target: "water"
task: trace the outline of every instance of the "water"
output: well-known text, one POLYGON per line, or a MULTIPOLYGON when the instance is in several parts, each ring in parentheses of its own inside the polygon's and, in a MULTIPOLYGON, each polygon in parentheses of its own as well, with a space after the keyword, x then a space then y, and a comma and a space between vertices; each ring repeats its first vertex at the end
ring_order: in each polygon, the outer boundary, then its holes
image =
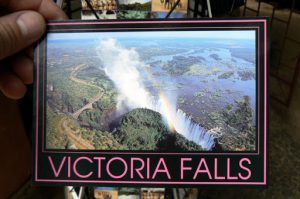
POLYGON ((139 71, 148 67, 144 62, 140 60, 140 57, 136 50, 124 48, 113 39, 107 39, 105 40, 101 40, 97 49, 98 56, 103 64, 103 69, 107 75, 114 83, 119 92, 117 109, 120 114, 122 114, 130 108, 131 110, 135 108, 147 108, 161 113, 164 118, 171 129, 174 128, 179 133, 188 139, 193 141, 198 144, 203 148, 209 150, 213 147, 214 143, 213 138, 209 133, 207 133, 203 127, 193 121, 191 117, 186 115, 182 110, 176 108, 176 98, 169 95, 162 90, 158 90, 155 96, 147 90, 144 82, 144 78, 148 79, 148 82, 152 82, 152 84, 157 84, 156 79, 147 73, 141 74, 139 71))
POLYGON ((214 140, 212 136, 208 133, 205 130, 205 129, 198 124, 194 122, 193 122, 191 117, 186 115, 182 110, 178 109, 176 113, 175 129, 179 132, 180 132, 188 139, 193 141, 198 144, 205 149, 211 149, 214 145, 214 140))

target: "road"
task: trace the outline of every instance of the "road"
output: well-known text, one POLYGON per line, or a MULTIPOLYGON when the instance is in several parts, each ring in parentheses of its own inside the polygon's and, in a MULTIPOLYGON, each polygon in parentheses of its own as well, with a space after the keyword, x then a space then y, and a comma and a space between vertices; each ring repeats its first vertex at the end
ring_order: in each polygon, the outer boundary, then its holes
POLYGON ((96 101, 100 100, 103 95, 103 93, 99 93, 99 94, 95 96, 91 99, 90 99, 89 103, 88 103, 78 110, 73 113, 72 112, 72 116, 76 119, 78 119, 79 115, 84 111, 88 109, 92 109, 93 107, 92 108, 93 103, 97 102, 96 101))
POLYGON ((99 89, 99 93, 95 96, 90 99, 88 103, 76 111, 72 113, 72 116, 76 119, 78 119, 79 115, 84 111, 88 109, 93 109, 92 104, 99 100, 100 100, 104 93, 104 90, 100 87, 96 85, 90 83, 76 77, 79 71, 80 71, 86 68, 88 66, 85 64, 81 64, 77 66, 72 70, 70 77, 71 80, 80 84, 82 84, 99 89))
POLYGON ((87 66, 86 64, 82 64, 75 66, 74 69, 72 69, 70 76, 70 78, 71 80, 80 84, 82 84, 92 87, 99 89, 102 91, 102 88, 98 86, 85 81, 76 77, 78 73, 79 72, 84 69, 88 67, 87 66))
MULTIPOLYGON (((72 69, 72 70, 69 78, 73 81, 77 83, 92 87, 99 89, 99 90, 98 94, 93 97, 89 100, 89 102, 79 109, 71 114, 73 118, 78 119, 79 115, 84 111, 88 109, 92 109, 93 108, 92 104, 101 99, 105 92, 102 88, 89 82, 83 80, 78 78, 77 77, 78 72, 79 72, 87 67, 87 65, 85 64, 81 64, 76 66, 72 69)), ((91 150, 95 149, 95 148, 92 143, 82 138, 80 134, 78 136, 78 132, 75 131, 70 128, 70 124, 68 120, 65 118, 60 121, 60 125, 59 130, 60 128, 61 133, 65 133, 73 145, 75 145, 76 149, 87 149, 91 150)))
POLYGON ((92 150, 96 148, 92 145, 92 143, 88 141, 81 138, 81 136, 77 136, 78 133, 71 129, 70 126, 69 121, 65 118, 63 119, 62 119, 60 128, 61 133, 65 133, 68 137, 68 138, 71 142, 71 143, 75 145, 76 149, 87 149, 92 150))

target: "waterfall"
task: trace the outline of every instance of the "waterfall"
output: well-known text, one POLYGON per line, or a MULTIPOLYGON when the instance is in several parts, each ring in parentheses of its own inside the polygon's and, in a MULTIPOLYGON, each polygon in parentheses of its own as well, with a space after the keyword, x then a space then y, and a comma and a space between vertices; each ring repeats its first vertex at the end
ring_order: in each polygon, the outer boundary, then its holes
MULTIPOLYGON (((144 69, 148 66, 144 62, 140 60, 139 55, 134 48, 128 49, 123 47, 114 39, 101 39, 99 45, 96 50, 99 57, 103 65, 103 69, 108 77, 113 81, 119 93, 117 101, 117 111, 121 114, 125 113, 128 108, 131 110, 135 108, 147 108, 159 112, 163 117, 170 128, 181 134, 188 139, 193 141, 198 144, 203 148, 209 150, 214 146, 214 140, 213 136, 206 132, 205 129, 193 121, 191 117, 186 115, 182 110, 176 108, 176 100, 172 103, 169 97, 161 91, 158 94, 159 98, 157 99, 147 90, 143 82, 143 78, 138 70, 144 69)), ((156 81, 153 78, 152 81, 156 81)))
POLYGON ((202 147, 206 149, 211 149, 214 145, 214 137, 208 133, 207 133, 205 129, 198 124, 194 122, 193 121, 191 117, 186 115, 186 113, 179 109, 176 112, 176 120, 174 124, 176 131, 180 133, 188 139, 193 141, 198 144, 202 147))

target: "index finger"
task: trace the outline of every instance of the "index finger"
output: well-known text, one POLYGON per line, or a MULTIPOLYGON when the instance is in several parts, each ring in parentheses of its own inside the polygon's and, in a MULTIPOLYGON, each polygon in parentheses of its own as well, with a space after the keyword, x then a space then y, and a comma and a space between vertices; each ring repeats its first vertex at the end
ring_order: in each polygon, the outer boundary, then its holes
POLYGON ((67 17, 65 13, 55 4, 53 0, 21 0, 23 1, 17 0, 0 0, 0 5, 5 7, 9 9, 11 11, 32 10, 39 12, 45 19, 50 20, 60 20, 67 19, 67 17))

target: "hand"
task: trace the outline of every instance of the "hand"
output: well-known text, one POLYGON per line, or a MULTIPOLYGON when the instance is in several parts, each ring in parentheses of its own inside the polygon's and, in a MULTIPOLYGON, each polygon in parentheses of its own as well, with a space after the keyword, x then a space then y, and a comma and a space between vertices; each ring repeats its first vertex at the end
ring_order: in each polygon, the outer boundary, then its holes
POLYGON ((67 18, 63 11, 57 7, 53 0, 0 0, 0 25, 0 91, 9 98, 14 99, 21 99, 25 94, 27 89, 25 84, 31 84, 33 81, 33 51, 32 44, 40 38, 45 31, 46 25, 46 20, 58 20, 67 18))

